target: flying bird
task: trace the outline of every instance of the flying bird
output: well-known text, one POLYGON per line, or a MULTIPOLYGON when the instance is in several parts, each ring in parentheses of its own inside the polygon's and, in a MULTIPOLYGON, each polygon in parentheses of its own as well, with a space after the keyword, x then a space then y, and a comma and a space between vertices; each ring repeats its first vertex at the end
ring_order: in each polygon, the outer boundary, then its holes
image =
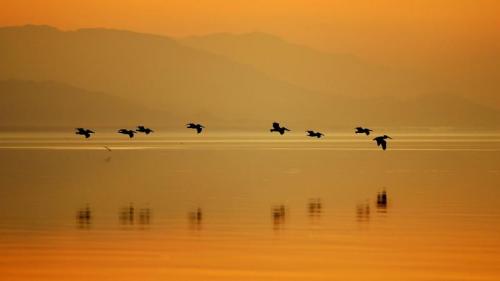
POLYGON ((185 127, 189 128, 196 129, 196 130, 198 134, 202 132, 203 128, 205 128, 204 126, 200 124, 189 123, 185 125, 187 126, 185 127))
POLYGON ((355 133, 357 134, 361 134, 363 133, 367 135, 370 135, 370 132, 374 130, 372 130, 368 128, 358 127, 354 128, 356 129, 355 133))
POLYGON ((76 131, 75 134, 80 135, 82 135, 86 137, 84 138, 88 138, 92 135, 90 134, 94 134, 95 132, 91 130, 83 128, 75 128, 76 131))
POLYGON ((133 138, 135 133, 136 133, 136 131, 125 129, 121 129, 116 132, 123 134, 130 136, 129 137, 129 138, 133 138))
POLYGON ((307 130, 309 131, 305 131, 309 134, 307 136, 311 137, 315 137, 320 138, 325 135, 319 132, 316 132, 311 130, 307 130))
POLYGON ((270 132, 279 132, 281 136, 282 135, 286 132, 284 131, 291 131, 288 128, 284 127, 280 127, 279 123, 277 122, 273 122, 272 126, 274 127, 271 130, 270 128, 270 132))
POLYGON ((373 139, 373 140, 377 142, 377 146, 381 146, 383 150, 386 150, 387 146, 387 142, 386 139, 392 139, 392 138, 386 135, 382 135, 384 136, 379 136, 373 139))
POLYGON ((138 132, 145 133, 147 135, 155 131, 153 131, 153 130, 149 128, 147 128, 143 127, 145 126, 139 125, 136 130, 138 132))

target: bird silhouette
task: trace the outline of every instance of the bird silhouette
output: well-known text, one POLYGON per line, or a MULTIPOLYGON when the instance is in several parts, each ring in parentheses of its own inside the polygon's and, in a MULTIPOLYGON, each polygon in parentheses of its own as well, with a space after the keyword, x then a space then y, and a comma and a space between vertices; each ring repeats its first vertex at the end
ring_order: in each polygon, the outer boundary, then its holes
POLYGON ((139 125, 136 130, 138 132, 145 133, 147 135, 155 131, 153 131, 153 130, 149 128, 147 128, 143 127, 145 126, 139 125))
POLYGON ((356 129, 355 133, 357 134, 361 134, 363 133, 367 135, 370 135, 370 132, 374 130, 372 130, 368 128, 358 127, 354 128, 356 129))
POLYGON ((129 138, 133 138, 135 133, 136 133, 136 131, 125 129, 121 129, 116 132, 123 134, 130 136, 129 137, 129 138))
POLYGON ((288 128, 284 127, 280 127, 279 123, 277 122, 273 122, 272 126, 274 127, 271 130, 270 128, 270 132, 279 132, 281 136, 282 135, 286 132, 284 131, 291 131, 288 128))
POLYGON ((386 139, 392 139, 392 138, 386 135, 382 135, 384 136, 379 136, 373 139, 373 140, 377 142, 377 146, 381 146, 383 150, 386 150, 387 146, 387 142, 386 139))
POLYGON ((88 138, 92 135, 90 134, 94 134, 95 132, 91 130, 83 128, 75 128, 76 131, 75 134, 80 135, 82 135, 86 137, 84 138, 88 138))
POLYGON ((202 132, 203 128, 205 128, 204 126, 200 124, 189 123, 185 125, 187 126, 185 127, 189 128, 196 129, 196 130, 198 134, 202 132))
POLYGON ((319 132, 315 132, 311 130, 307 130, 309 131, 305 131, 309 134, 307 136, 311 137, 315 137, 320 138, 325 135, 319 132))

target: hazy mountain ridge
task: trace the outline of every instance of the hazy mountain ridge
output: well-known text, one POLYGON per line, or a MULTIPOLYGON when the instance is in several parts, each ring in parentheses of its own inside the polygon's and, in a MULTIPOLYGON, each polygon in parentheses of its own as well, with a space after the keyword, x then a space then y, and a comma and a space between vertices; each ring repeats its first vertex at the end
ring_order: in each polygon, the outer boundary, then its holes
MULTIPOLYGON (((285 77, 279 77, 255 64, 235 61, 234 56, 211 52, 184 42, 180 43, 168 37, 107 29, 85 29, 64 32, 54 28, 44 26, 0 27, 0 80, 11 79, 42 81, 50 80, 70 85, 80 90, 55 91, 62 100, 65 92, 75 91, 88 98, 97 99, 102 95, 106 97, 108 103, 114 103, 114 97, 131 102, 136 109, 133 113, 120 115, 116 112, 132 112, 129 106, 123 104, 115 108, 108 108, 115 116, 109 120, 109 114, 97 114, 91 121, 97 123, 115 122, 120 118, 136 119, 142 114, 154 121, 181 124, 190 121, 204 122, 223 128, 267 128, 268 123, 276 120, 299 126, 326 128, 350 127, 360 124, 366 124, 385 127, 406 126, 499 127, 499 112, 456 96, 447 95, 437 100, 426 94, 408 99, 389 97, 390 91, 365 97, 353 93, 351 98, 340 90, 330 92, 308 88, 306 83, 294 83, 285 77)), ((34 108, 39 101, 32 97, 39 91, 49 94, 45 84, 33 83, 27 95, 17 97, 19 91, 3 86, 1 95, 9 94, 11 106, 15 104, 21 97, 34 108)), ((82 120, 71 114, 66 119, 62 113, 56 118, 42 118, 32 121, 37 124, 54 122, 58 123, 82 120)), ((46 115, 54 117, 53 111, 71 113, 59 110, 60 105, 45 104, 46 115)), ((286 48, 287 42, 276 37, 265 35, 265 40, 286 48)), ((342 64, 353 62, 358 68, 366 65, 347 55, 342 64)), ((363 79, 344 80, 345 85, 354 84, 364 84, 363 79)), ((12 110, 8 115, 2 112, 2 120, 16 120, 12 110)), ((289 64, 275 66, 277 70, 289 67, 292 74, 296 69, 289 64)), ((303 57, 303 63, 311 66, 311 61, 303 57)), ((248 61, 256 59, 265 61, 266 57, 261 58, 249 57, 248 61)), ((23 117, 20 123, 27 124, 30 120, 23 117)), ((310 50, 313 56, 323 57, 310 50)), ((303 47, 292 45, 291 49, 303 47)), ((85 100, 91 108, 91 101, 85 100)), ((17 113, 23 115, 21 108, 17 113)))
POLYGON ((47 40, 38 40, 48 29, 28 26, 8 30, 8 37, 0 28, 0 58, 7 63, 0 65, 0 79, 47 80, 59 81, 93 91, 98 91, 124 97, 164 110, 173 111, 186 118, 200 118, 211 119, 220 114, 229 120, 252 119, 260 116, 253 108, 258 108, 269 111, 273 108, 281 116, 296 113, 303 109, 302 102, 311 98, 312 93, 270 78, 249 67, 234 63, 220 56, 182 46, 167 38, 124 31, 90 29, 67 32, 55 32, 51 29, 47 40))
POLYGON ((0 120, 2 127, 29 126, 67 126, 71 127, 82 126, 113 126, 117 125, 134 126, 139 123, 172 124, 172 119, 168 113, 156 111, 120 98, 110 96, 103 93, 91 92, 64 84, 50 81, 40 82, 13 80, 0 81, 0 113, 0 120))
POLYGON ((419 94, 429 93, 436 90, 438 84, 429 77, 424 77, 420 74, 397 70, 384 66, 365 62, 353 55, 328 53, 315 50, 305 46, 292 43, 270 34, 255 32, 242 34, 220 33, 203 36, 194 36, 180 39, 181 43, 194 48, 207 51, 225 56, 236 62, 250 65, 272 77, 312 90, 324 92, 331 95, 345 95, 353 97, 398 96, 413 96, 419 94))

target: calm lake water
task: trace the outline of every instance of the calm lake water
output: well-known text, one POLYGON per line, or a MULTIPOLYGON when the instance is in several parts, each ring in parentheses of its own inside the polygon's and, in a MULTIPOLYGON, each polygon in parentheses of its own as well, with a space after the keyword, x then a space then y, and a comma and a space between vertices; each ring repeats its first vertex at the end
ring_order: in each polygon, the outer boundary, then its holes
POLYGON ((282 136, 256 135, 151 135, 129 140, 125 137, 105 135, 85 140, 71 134, 43 134, 2 133, 0 139, 0 280, 312 280, 500 280, 500 134, 394 134, 386 152, 377 148, 369 136, 329 135, 324 139, 308 139, 299 135, 282 136), (388 204, 376 204, 377 194, 385 190, 388 195, 388 204))

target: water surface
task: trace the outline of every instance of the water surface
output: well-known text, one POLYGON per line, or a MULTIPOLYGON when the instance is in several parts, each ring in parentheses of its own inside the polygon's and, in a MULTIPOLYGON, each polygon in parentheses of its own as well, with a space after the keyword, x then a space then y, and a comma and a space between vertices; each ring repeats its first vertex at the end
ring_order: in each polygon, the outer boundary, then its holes
POLYGON ((131 140, 108 134, 85 140, 65 134, 49 135, 12 133, 0 135, 0 275, 2 280, 500 280, 500 134, 394 134, 387 151, 379 150, 368 137, 327 133, 328 138, 317 140, 295 135, 287 137, 260 135, 211 135, 201 136, 156 134, 131 140), (385 206, 376 204, 377 192, 387 191, 389 201, 385 206))

